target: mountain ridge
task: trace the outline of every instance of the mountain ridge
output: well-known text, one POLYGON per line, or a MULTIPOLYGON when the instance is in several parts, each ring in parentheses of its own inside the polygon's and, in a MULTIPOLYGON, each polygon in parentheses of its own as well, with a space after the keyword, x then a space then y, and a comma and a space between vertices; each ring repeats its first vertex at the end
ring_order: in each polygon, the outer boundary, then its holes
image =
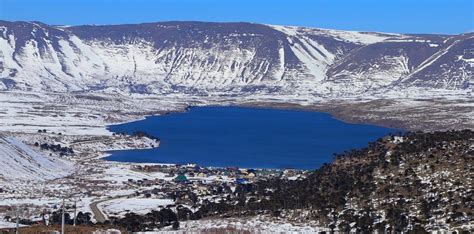
POLYGON ((261 25, 273 27, 279 27, 277 26, 285 27, 302 28, 322 30, 341 31, 348 32, 371 33, 377 33, 389 35, 400 35, 423 36, 437 35, 446 36, 452 36, 470 34, 474 34, 473 30, 460 33, 411 33, 399 32, 377 31, 364 30, 348 29, 330 28, 313 26, 295 25, 287 25, 267 23, 263 23, 247 21, 213 21, 191 20, 176 20, 154 21, 131 23, 104 24, 49 24, 41 21, 33 20, 13 20, 15 21, 7 20, 1 20, 0 18, 0 23, 34 23, 41 24, 53 27, 66 28, 74 27, 91 26, 112 26, 135 25, 157 24, 164 23, 183 23, 222 24, 240 24, 238 23, 248 24, 261 25))
POLYGON ((159 94, 166 93, 184 93, 192 95, 207 95, 221 92, 239 94, 290 94, 295 92, 309 97, 320 96, 350 96, 364 94, 370 95, 386 88, 403 90, 407 88, 436 89, 471 91, 473 80, 472 67, 474 63, 474 34, 470 33, 456 35, 418 34, 402 34, 348 31, 290 26, 281 26, 239 22, 223 22, 173 21, 153 23, 110 25, 52 26, 38 22, 18 22, 0 21, 0 90, 23 90, 57 92, 82 91, 159 94), (439 56, 432 58, 437 52, 439 56))

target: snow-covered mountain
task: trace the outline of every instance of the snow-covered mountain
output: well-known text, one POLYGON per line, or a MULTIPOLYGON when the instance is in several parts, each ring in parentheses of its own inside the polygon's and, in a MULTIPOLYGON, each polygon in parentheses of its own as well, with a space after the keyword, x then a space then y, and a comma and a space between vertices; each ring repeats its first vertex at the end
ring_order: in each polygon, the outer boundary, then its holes
POLYGON ((0 135, 0 182, 16 180, 43 181, 66 176, 74 171, 74 167, 72 162, 39 154, 31 149, 31 148, 18 140, 14 138, 0 135))
POLYGON ((267 93, 326 95, 335 94, 352 95, 396 87, 414 87, 456 90, 469 90, 473 88, 474 44, 474 33, 458 35, 410 35, 346 31, 239 23, 170 22, 129 25, 90 26, 52 26, 37 22, 14 22, 0 21, 0 90, 24 90, 56 92, 89 91, 132 93, 150 93, 154 94, 180 92, 201 95, 215 92, 238 93, 267 93))

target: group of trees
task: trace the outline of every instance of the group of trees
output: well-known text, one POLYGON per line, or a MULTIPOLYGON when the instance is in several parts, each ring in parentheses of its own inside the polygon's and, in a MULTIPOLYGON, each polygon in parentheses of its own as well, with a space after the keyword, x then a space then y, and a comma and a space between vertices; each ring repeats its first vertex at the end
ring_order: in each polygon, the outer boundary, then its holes
MULTIPOLYGON (((136 131, 131 134, 131 136, 142 138, 143 137, 144 137, 155 140, 155 141, 159 141, 161 139, 148 133, 143 131, 136 131)), ((127 133, 123 132, 119 132, 117 133, 113 133, 114 136, 124 136, 128 135, 127 133)))
POLYGON ((112 217, 110 223, 123 228, 130 232, 151 231, 162 228, 168 226, 172 226, 174 230, 179 228, 179 220, 184 220, 188 213, 192 213, 190 210, 184 207, 182 207, 177 209, 178 212, 176 213, 172 210, 168 208, 164 208, 158 211, 153 210, 145 215, 140 215, 133 213, 128 213, 122 218, 112 217))
MULTIPOLYGON (((78 212, 76 218, 76 225, 91 225, 95 224, 91 221, 91 213, 87 212, 78 212)), ((50 225, 61 225, 62 214, 61 210, 56 210, 58 211, 55 211, 50 214, 49 221, 50 225)), ((67 211, 64 215, 65 217, 65 224, 68 225, 73 225, 74 221, 74 217, 70 215, 67 211)), ((19 223, 23 225, 34 225, 38 223, 37 221, 33 221, 28 219, 23 218, 19 220, 19 223)), ((4 219, 8 221, 15 222, 17 221, 12 217, 10 216, 5 216, 4 219)), ((45 223, 46 220, 44 220, 44 214, 42 222, 45 223)))
MULTIPOLYGON (((93 225, 93 223, 91 220, 91 213, 87 212, 78 212, 76 218, 76 225, 93 225)), ((60 210, 52 212, 52 213, 50 217, 50 223, 52 224, 56 224, 60 225, 61 223, 62 214, 60 210)), ((74 221, 74 217, 69 214, 70 213, 65 213, 65 224, 68 225, 73 225, 74 221)))
POLYGON ((200 212, 204 216, 237 214, 235 211, 242 211, 246 214, 255 214, 263 211, 267 211, 275 215, 281 215, 283 211, 304 209, 314 211, 309 218, 318 220, 322 224, 331 227, 346 230, 349 224, 356 223, 355 229, 374 231, 379 230, 407 231, 412 230, 422 231, 429 223, 428 219, 434 214, 448 216, 452 224, 461 224, 460 220, 464 222, 471 217, 472 221, 472 213, 460 212, 473 204, 467 189, 463 190, 462 183, 455 184, 450 194, 445 193, 445 187, 436 185, 434 189, 423 185, 416 175, 415 167, 419 165, 427 165, 436 164, 435 169, 446 167, 443 162, 452 165, 462 164, 459 168, 467 175, 472 168, 463 165, 472 165, 474 152, 470 146, 474 137, 474 132, 470 130, 463 131, 433 132, 434 133, 409 132, 400 137, 404 140, 395 144, 395 136, 389 136, 370 143, 366 148, 350 151, 337 155, 334 163, 324 165, 302 180, 291 181, 278 178, 262 181, 252 184, 239 185, 235 191, 231 202, 222 203, 209 203, 202 206, 200 212), (451 197, 458 197, 462 201, 459 206, 449 210, 450 203, 456 203, 451 197), (424 196, 428 190, 438 195, 432 200, 427 200, 424 196), (386 179, 374 178, 375 171, 382 172, 386 179), (411 207, 420 207, 422 216, 417 216, 411 207), (348 207, 355 204, 358 208, 355 212, 347 212, 348 207), (380 199, 380 204, 375 205, 373 201, 374 197, 380 199), (381 212, 385 213, 385 219, 382 220, 381 212), (440 201, 451 201, 440 205, 440 201), (399 168, 403 164, 404 169, 399 168))
POLYGON ((73 148, 64 146, 62 146, 59 144, 53 144, 43 143, 41 144, 37 142, 36 141, 34 145, 37 147, 40 147, 40 149, 45 150, 49 150, 55 152, 59 152, 60 156, 67 156, 74 155, 74 151, 73 148))
POLYGON ((136 131, 134 132, 133 132, 132 136, 138 137, 142 138, 140 137, 146 137, 152 139, 156 141, 157 141, 161 140, 159 138, 152 135, 146 132, 142 131, 136 131))

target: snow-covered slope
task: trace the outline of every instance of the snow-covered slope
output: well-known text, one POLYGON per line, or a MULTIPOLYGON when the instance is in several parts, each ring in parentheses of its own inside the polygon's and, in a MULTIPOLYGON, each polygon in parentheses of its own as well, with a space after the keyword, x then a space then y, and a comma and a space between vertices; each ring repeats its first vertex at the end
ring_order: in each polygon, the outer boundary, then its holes
POLYGON ((472 89, 474 75, 472 65, 469 61, 474 55, 474 33, 456 36, 432 35, 407 35, 402 39, 390 39, 363 47, 355 51, 329 70, 328 79, 337 83, 346 83, 345 88, 351 89, 355 86, 364 91, 387 86, 414 87, 455 90, 472 89))
POLYGON ((0 135, 0 163, 1 167, 0 172, 0 182, 16 180, 41 181, 62 177, 74 172, 74 167, 72 163, 68 161, 39 154, 34 151, 29 147, 16 139, 11 137, 7 137, 0 135))
POLYGON ((237 23, 169 22, 131 25, 81 26, 70 27, 52 26, 37 22, 14 22, 0 21, 0 90, 67 91, 91 91, 158 94, 179 92, 195 95, 205 95, 222 92, 238 94, 242 93, 291 94, 297 93, 322 96, 363 94, 396 85, 449 89, 472 89, 472 34, 448 36, 444 35, 408 35, 331 30, 310 28, 237 23))
POLYGON ((454 38, 450 38, 445 41, 442 46, 438 44, 431 44, 432 46, 441 48, 417 67, 411 74, 403 79, 403 83, 407 86, 411 86, 415 85, 420 86, 426 86, 442 88, 451 87, 457 87, 460 89, 472 89, 474 85, 474 33, 468 33, 454 38))

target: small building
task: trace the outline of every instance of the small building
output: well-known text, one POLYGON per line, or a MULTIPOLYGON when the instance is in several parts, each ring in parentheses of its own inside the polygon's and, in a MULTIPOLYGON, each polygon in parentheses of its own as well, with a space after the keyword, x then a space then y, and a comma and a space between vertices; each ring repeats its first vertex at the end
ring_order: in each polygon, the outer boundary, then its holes
POLYGON ((249 179, 251 179, 255 178, 256 175, 252 172, 248 173, 245 177, 249 179))
POLYGON ((239 170, 240 174, 248 174, 248 172, 249 174, 248 169, 241 169, 239 170))
POLYGON ((177 176, 174 180, 175 182, 180 183, 184 183, 188 181, 187 177, 183 174, 181 174, 177 176))
POLYGON ((292 177, 296 175, 296 171, 292 169, 286 169, 283 171, 283 175, 286 177, 292 177))
POLYGON ((209 189, 206 186, 202 185, 198 185, 195 190, 196 190, 197 194, 201 195, 208 194, 209 189))

